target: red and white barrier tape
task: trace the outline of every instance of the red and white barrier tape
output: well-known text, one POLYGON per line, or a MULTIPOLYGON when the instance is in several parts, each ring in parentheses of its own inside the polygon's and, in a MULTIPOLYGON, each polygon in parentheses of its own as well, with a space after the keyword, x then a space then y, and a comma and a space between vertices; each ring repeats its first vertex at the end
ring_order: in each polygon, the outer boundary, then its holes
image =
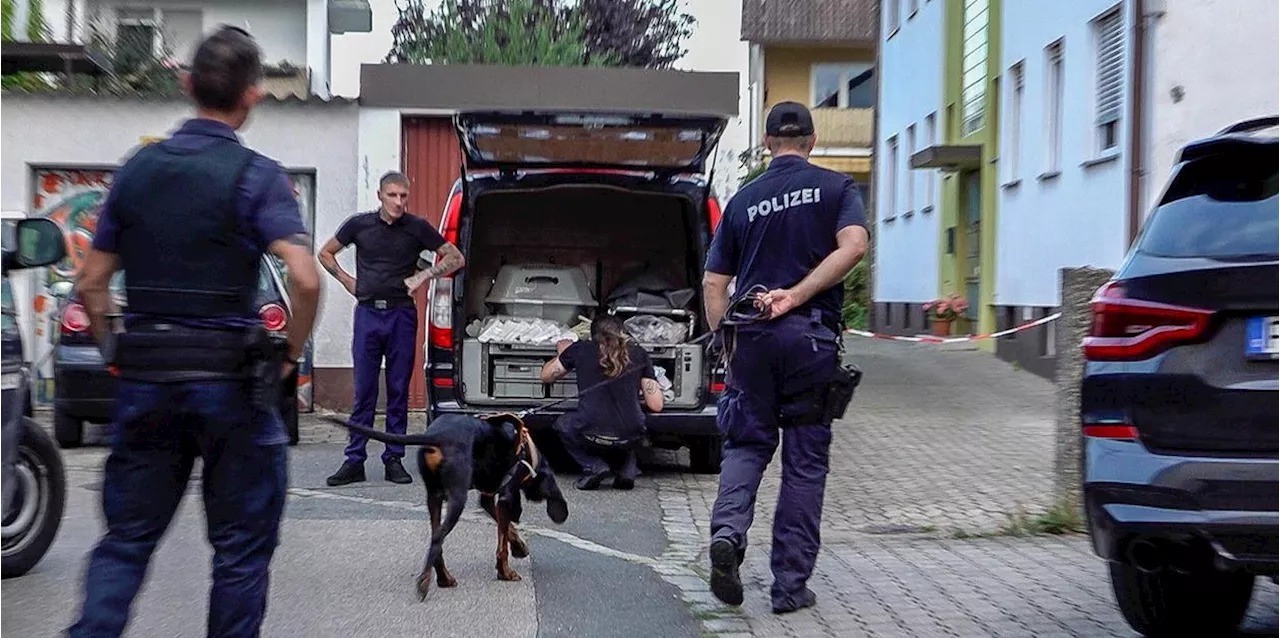
POLYGON ((847 329, 846 332, 859 336, 876 339, 898 341, 932 343, 952 343, 976 341, 998 338, 1051 322, 1061 317, 1061 313, 1055 313, 1037 320, 1005 330, 985 334, 959 337, 911 336, 905 336, 887 335, 852 329, 847 329))

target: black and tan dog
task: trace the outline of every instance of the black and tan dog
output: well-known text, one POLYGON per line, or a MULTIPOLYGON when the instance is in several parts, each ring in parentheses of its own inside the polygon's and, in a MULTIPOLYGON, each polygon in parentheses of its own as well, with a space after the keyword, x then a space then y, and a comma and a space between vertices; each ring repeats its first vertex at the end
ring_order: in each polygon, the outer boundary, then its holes
POLYGON ((423 601, 428 593, 431 570, 435 569, 437 586, 444 588, 455 587, 456 581, 445 566, 442 548, 443 541, 456 525, 464 509, 471 488, 480 492, 482 508, 497 522, 498 538, 496 569, 500 580, 517 581, 522 579, 508 564, 508 554, 519 558, 528 557, 528 546, 515 529, 522 515, 522 496, 533 502, 545 501, 549 518, 558 525, 568 519, 568 507, 549 464, 538 451, 520 418, 513 414, 504 413, 477 418, 463 415, 444 415, 437 417, 422 435, 397 435, 350 424, 336 417, 327 417, 334 423, 378 441, 420 446, 418 453, 419 470, 426 488, 426 500, 431 526, 431 539, 423 569, 417 580, 417 592, 423 601), (446 500, 450 506, 442 523, 441 511, 446 500))

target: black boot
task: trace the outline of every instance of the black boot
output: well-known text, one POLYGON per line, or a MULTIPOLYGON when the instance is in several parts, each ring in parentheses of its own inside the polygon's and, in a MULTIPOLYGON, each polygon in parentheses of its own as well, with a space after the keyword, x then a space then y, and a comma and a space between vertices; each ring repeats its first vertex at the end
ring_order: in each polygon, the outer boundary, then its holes
POLYGON ((803 592, 790 596, 783 600, 774 602, 772 608, 773 614, 783 614, 790 613, 816 605, 817 601, 814 592, 806 588, 803 592))
POLYGON ((363 464, 357 464, 347 460, 334 474, 327 479, 327 485, 334 487, 365 481, 366 477, 363 464))
POLYGON ((607 470, 598 471, 587 473, 577 480, 575 486, 578 490, 589 491, 598 489, 601 484, 611 473, 607 470))
POLYGON ((744 594, 739 574, 740 558, 740 552, 729 540, 721 538, 713 541, 710 547, 711 570, 710 589, 717 599, 727 604, 736 606, 743 604, 744 594))
POLYGON ((411 477, 402 464, 399 458, 392 458, 385 463, 385 480, 393 483, 402 484, 407 484, 412 483, 411 477))

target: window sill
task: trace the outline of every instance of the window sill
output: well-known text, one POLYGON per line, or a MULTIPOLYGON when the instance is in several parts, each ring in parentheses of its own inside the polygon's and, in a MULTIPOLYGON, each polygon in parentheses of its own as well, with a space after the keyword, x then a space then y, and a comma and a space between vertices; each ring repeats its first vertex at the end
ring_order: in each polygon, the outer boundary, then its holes
POLYGON ((915 210, 908 210, 902 214, 903 219, 907 219, 911 217, 915 214, 915 210))
POLYGON ((1086 160, 1079 165, 1083 168, 1089 168, 1109 163, 1119 159, 1121 153, 1116 149, 1111 149, 1106 151, 1094 158, 1086 160))
POLYGON ((901 26, 899 25, 890 30, 888 34, 885 39, 887 41, 893 38, 900 30, 901 26))
POLYGON ((896 216, 889 216, 882 219, 882 223, 887 224, 893 223, 897 218, 896 216))
POLYGON ((930 205, 926 206, 921 209, 921 214, 928 214, 933 212, 934 210, 934 206, 930 205))
POLYGON ((918 7, 910 12, 907 18, 908 21, 916 17, 919 12, 919 11, 918 7))
POLYGON ((1055 179, 1061 176, 1061 170, 1054 169, 1052 170, 1046 171, 1037 176, 1038 181, 1047 181, 1055 179))
POLYGON ((1010 190, 1015 189, 1020 186, 1022 182, 1022 178, 1015 178, 1004 182, 1000 187, 1005 190, 1010 190))

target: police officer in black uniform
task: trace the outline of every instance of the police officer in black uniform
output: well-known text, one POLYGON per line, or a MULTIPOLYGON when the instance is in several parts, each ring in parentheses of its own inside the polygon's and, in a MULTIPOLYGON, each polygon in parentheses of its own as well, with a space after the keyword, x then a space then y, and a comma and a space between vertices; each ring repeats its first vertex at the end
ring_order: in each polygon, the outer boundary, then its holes
POLYGON ((292 371, 313 326, 319 295, 319 277, 293 192, 280 165, 241 145, 236 135, 263 94, 259 84, 263 73, 260 49, 244 30, 223 26, 200 44, 184 83, 198 110, 170 139, 141 148, 118 172, 98 222, 97 232, 78 283, 96 337, 119 376, 110 455, 104 469, 103 498, 106 533, 89 558, 81 617, 69 630, 70 636, 121 636, 152 555, 181 501, 196 457, 203 459, 202 487, 209 538, 214 550, 207 636, 258 636, 266 610, 269 564, 277 544, 287 485, 287 436, 278 409, 280 380, 292 371), (273 349, 254 305, 263 255, 266 251, 282 259, 289 271, 291 307, 287 354, 273 349), (108 328, 109 282, 116 270, 124 270, 128 302, 122 333, 108 328))
POLYGON ((705 270, 704 293, 707 317, 712 329, 726 323, 725 339, 729 353, 727 388, 719 403, 717 421, 725 439, 719 491, 711 517, 711 591, 723 602, 738 605, 744 596, 737 569, 746 548, 759 482, 781 439, 782 478, 773 528, 771 599, 774 613, 788 613, 816 604, 816 598, 806 585, 817 557, 832 421, 845 410, 857 380, 843 371, 839 357, 843 279, 864 255, 869 240, 861 197, 851 177, 810 164, 806 159, 817 141, 809 109, 793 101, 774 105, 767 117, 765 143, 773 158, 766 172, 734 194, 712 241, 705 270), (746 310, 731 314, 727 287, 734 278, 746 310))

